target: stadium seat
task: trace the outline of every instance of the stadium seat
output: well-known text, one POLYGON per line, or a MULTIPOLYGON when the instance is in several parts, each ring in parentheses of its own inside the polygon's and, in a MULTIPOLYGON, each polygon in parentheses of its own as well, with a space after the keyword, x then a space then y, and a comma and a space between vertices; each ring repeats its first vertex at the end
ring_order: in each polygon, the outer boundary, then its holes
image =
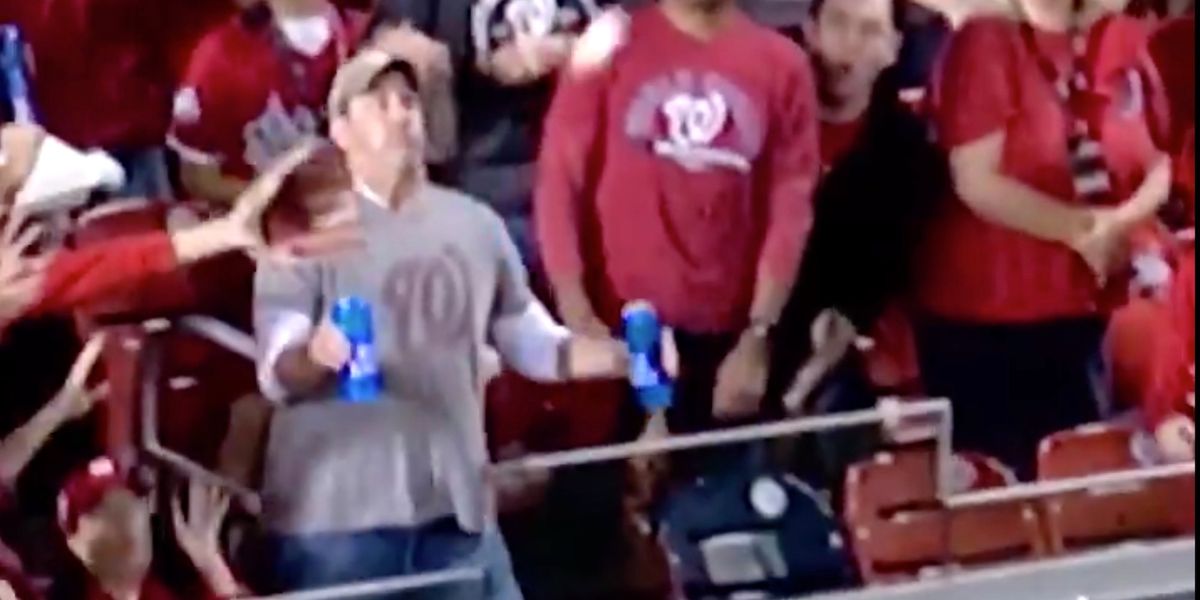
MULTIPOLYGON (((1057 552, 1102 545, 1129 539, 1168 537, 1193 533, 1195 516, 1195 478, 1189 476, 1117 486, 1096 487, 1088 490, 1047 498, 1044 506, 1051 549, 1057 552)), ((1136 430, 1114 425, 1094 424, 1055 434, 1045 439, 1039 449, 1039 479, 1046 480, 1079 477, 1113 471, 1132 470, 1152 463, 1153 441, 1146 438, 1140 439, 1136 430)))
MULTIPOLYGON (((969 565, 1045 554, 1037 513, 1029 503, 1011 503, 947 513, 937 501, 935 482, 935 452, 929 448, 911 448, 877 454, 874 459, 853 465, 847 473, 844 518, 853 538, 854 553, 864 580, 868 583, 880 583, 917 576, 924 569, 943 565, 948 561, 956 565, 969 565)), ((955 457, 953 486, 956 493, 1010 485, 1013 480, 1011 473, 996 461, 985 457, 964 454, 955 457)))

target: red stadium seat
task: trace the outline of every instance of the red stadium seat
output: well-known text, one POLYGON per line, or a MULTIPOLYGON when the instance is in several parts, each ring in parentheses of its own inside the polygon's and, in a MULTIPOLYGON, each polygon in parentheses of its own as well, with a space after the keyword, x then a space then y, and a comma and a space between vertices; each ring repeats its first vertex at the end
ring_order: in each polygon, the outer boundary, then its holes
MULTIPOLYGON (((948 559, 956 564, 976 564, 998 560, 1042 555, 1044 548, 1036 511, 1027 503, 1011 503, 947 513, 937 501, 934 476, 936 455, 931 449, 922 448, 880 453, 873 459, 852 466, 847 475, 844 518, 854 540, 854 553, 864 580, 870 584, 917 576, 923 568, 943 565, 948 559)), ((956 459, 954 489, 960 492, 1006 486, 1013 480, 1012 475, 996 461, 975 455, 958 455, 956 459)))
MULTIPOLYGON (((1194 531, 1195 507, 1195 479, 1190 476, 1119 486, 1100 487, 1050 498, 1044 501, 1051 548, 1059 552, 1131 539, 1165 537, 1188 534, 1194 531)), ((1043 441, 1039 450, 1039 479, 1046 480, 1079 477, 1113 471, 1130 470, 1145 466, 1146 460, 1136 451, 1137 435, 1133 429, 1096 423, 1053 435, 1043 441)))

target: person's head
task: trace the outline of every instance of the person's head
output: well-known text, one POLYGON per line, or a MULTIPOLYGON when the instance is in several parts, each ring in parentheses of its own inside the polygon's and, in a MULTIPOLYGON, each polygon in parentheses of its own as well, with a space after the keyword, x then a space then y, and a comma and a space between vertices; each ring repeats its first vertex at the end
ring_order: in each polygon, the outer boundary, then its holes
POLYGON ((106 458, 99 458, 69 477, 58 498, 58 520, 66 538, 67 546, 89 572, 98 579, 135 580, 145 576, 152 560, 152 543, 149 505, 147 501, 132 489, 118 473, 113 462, 106 458))
POLYGON ((819 79, 819 89, 823 103, 837 106, 868 100, 881 72, 895 63, 900 51, 906 4, 905 0, 814 0, 811 6, 811 17, 805 22, 804 31, 808 46, 815 60, 819 79))
POLYGON ((424 161, 425 129, 415 70, 411 64, 379 50, 368 49, 361 51, 339 68, 334 80, 329 99, 328 111, 331 137, 345 154, 351 170, 368 169, 408 169, 420 166, 424 161))
POLYGON ((1131 0, 1016 0, 1017 6, 1023 14, 1022 16, 1034 25, 1045 29, 1057 31, 1066 30, 1076 25, 1089 23, 1106 14, 1122 12, 1127 8, 1131 0))

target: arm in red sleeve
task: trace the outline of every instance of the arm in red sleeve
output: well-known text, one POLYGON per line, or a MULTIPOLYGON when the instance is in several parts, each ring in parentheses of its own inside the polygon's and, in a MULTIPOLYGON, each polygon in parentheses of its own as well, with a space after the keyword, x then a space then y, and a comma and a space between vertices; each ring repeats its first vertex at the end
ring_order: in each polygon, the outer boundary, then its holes
POLYGON ((768 204, 766 213, 765 234, 757 270, 758 277, 751 319, 775 322, 790 292, 812 223, 812 197, 820 168, 818 144, 817 104, 814 80, 806 56, 789 47, 787 68, 777 95, 764 164, 763 182, 768 204))
POLYGON ((579 281, 584 275, 583 253, 580 244, 581 206, 593 186, 599 158, 596 149, 601 142, 603 115, 603 99, 608 78, 607 71, 577 75, 563 73, 544 125, 544 137, 538 163, 538 173, 534 196, 536 229, 550 282, 579 281))
POLYGON ((166 233, 149 233, 136 236, 118 238, 81 249, 61 251, 53 257, 47 271, 40 300, 30 310, 30 314, 69 311, 80 305, 95 301, 124 287, 134 285, 146 278, 174 270, 178 263, 170 236, 166 233))

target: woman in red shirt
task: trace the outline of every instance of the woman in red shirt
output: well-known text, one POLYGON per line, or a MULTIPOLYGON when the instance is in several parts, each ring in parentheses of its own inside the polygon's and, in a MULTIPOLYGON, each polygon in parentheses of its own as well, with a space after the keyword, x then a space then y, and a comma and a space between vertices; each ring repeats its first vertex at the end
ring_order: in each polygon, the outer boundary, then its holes
POLYGON ((956 441, 961 448, 989 453, 1010 464, 1024 477, 1032 477, 1037 445, 1045 435, 1098 418, 1109 403, 1102 348, 1107 317, 1105 288, 1123 274, 1130 263, 1124 250, 1131 231, 1152 218, 1168 196, 1171 176, 1169 161, 1157 150, 1152 139, 1158 79, 1145 55, 1145 32, 1135 20, 1107 13, 1100 1, 1019 0, 1028 22, 984 18, 966 24, 949 46, 935 103, 938 131, 949 154, 955 189, 931 224, 920 271, 919 300, 924 316, 917 329, 922 373, 929 393, 950 398, 954 404, 956 441))

